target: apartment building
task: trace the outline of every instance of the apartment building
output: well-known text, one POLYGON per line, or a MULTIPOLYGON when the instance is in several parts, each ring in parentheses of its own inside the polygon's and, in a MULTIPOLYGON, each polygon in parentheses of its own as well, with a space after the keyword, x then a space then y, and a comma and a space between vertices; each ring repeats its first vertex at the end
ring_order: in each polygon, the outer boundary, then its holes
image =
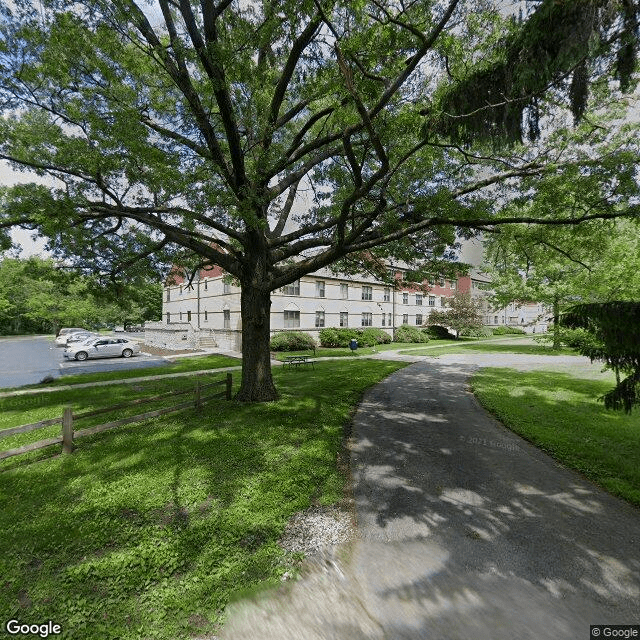
POLYGON ((500 326, 518 327, 528 333, 542 333, 547 331, 550 322, 549 318, 552 312, 543 305, 535 302, 513 302, 502 308, 497 308, 491 305, 489 298, 491 294, 491 280, 487 275, 473 268, 469 274, 459 279, 460 290, 469 292, 474 299, 478 302, 481 308, 483 317, 483 324, 489 328, 500 326))
MULTIPOLYGON (((421 286, 392 287, 367 275, 353 276, 339 275, 327 268, 305 276, 271 294, 271 331, 296 330, 309 332, 317 339, 319 331, 325 327, 378 327, 392 335, 395 328, 402 325, 423 326, 431 310, 444 307, 446 299, 452 297, 458 288, 458 281, 442 278, 435 278, 421 286)), ((191 283, 183 274, 175 274, 164 289, 162 323, 146 323, 146 339, 175 349, 181 345, 204 344, 208 343, 235 349, 241 344, 240 288, 220 267, 199 271, 191 283)), ((393 269, 393 277, 402 281, 402 268, 393 269)))
MULTIPOLYGON (((525 305, 516 309, 494 310, 488 306, 487 296, 491 281, 480 272, 475 270, 454 280, 442 277, 431 278, 420 286, 403 284, 393 287, 368 275, 350 276, 337 274, 329 269, 322 269, 273 292, 271 298, 271 331, 295 330, 307 332, 317 339, 320 329, 327 327, 381 328, 392 336, 396 328, 403 325, 424 326, 432 310, 443 308, 456 291, 467 292, 480 301, 485 311, 485 322, 488 326, 505 325, 520 326, 530 332, 535 310, 525 305)), ((172 348, 183 346, 215 346, 240 351, 242 323, 240 309, 240 287, 219 267, 199 271, 191 281, 183 274, 175 274, 164 289, 162 322, 146 324, 146 339, 155 344, 172 348)), ((390 267, 390 274, 401 284, 404 270, 390 267)))

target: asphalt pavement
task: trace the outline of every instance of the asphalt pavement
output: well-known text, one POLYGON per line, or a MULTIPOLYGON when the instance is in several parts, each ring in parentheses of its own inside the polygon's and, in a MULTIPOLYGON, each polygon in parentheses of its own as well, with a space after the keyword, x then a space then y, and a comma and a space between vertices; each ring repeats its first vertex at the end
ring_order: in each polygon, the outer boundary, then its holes
MULTIPOLYGON (((230 606, 229 619, 220 636, 225 639, 448 640, 589 640, 591 624, 640 624, 640 511, 594 486, 578 474, 563 467, 501 425, 479 406, 466 384, 475 364, 423 360, 393 374, 366 394, 354 419, 352 455, 353 488, 359 537, 352 543, 319 556, 303 580, 230 606)), ((501 355, 492 355, 492 365, 501 365, 501 355)))
MULTIPOLYGON (((168 364, 164 358, 140 355, 128 359, 120 358, 112 358, 79 362, 66 360, 63 356, 63 349, 54 345, 53 336, 22 336, 0 338, 0 388, 15 387, 31 384, 36 384, 47 377, 55 378, 66 375, 142 368, 168 364)), ((133 339, 140 339, 142 334, 134 334, 133 339)), ((117 336, 131 337, 121 333, 117 336)))

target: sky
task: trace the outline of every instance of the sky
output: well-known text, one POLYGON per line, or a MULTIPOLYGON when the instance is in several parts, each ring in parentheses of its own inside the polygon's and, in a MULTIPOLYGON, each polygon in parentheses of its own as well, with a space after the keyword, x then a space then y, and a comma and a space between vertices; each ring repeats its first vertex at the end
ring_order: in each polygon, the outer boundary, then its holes
MULTIPOLYGON (((10 233, 14 243, 21 247, 21 257, 26 258, 33 255, 47 256, 44 247, 45 241, 40 239, 35 241, 31 238, 32 232, 19 229, 15 229, 10 233)), ((0 161, 0 186, 9 186, 14 184, 32 182, 43 182, 45 181, 30 173, 23 173, 12 170, 8 163, 4 161, 0 161)))

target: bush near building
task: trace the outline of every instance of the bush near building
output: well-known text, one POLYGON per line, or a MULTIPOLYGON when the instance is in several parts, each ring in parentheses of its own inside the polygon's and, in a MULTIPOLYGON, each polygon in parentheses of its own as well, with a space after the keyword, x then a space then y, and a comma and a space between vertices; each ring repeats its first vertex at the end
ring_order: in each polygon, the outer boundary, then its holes
POLYGON ((422 330, 428 335, 430 339, 450 340, 453 336, 446 327, 439 325, 431 325, 422 330))
POLYGON ((464 329, 460 331, 459 336, 462 337, 483 338, 487 338, 493 335, 492 329, 484 327, 479 327, 481 328, 464 329))
POLYGON ((519 327, 501 326, 491 328, 493 335, 521 334, 527 334, 524 330, 519 327))
POLYGON ((407 325, 402 325, 396 329, 394 339, 395 342, 406 343, 426 343, 430 341, 429 335, 427 332, 416 327, 412 327, 407 325))
POLYGON ((357 340, 359 346, 374 346, 378 344, 387 344, 391 342, 391 338, 384 330, 377 328, 358 329, 352 328, 326 328, 319 331, 320 346, 330 348, 349 347, 350 341, 354 339, 357 340))
POLYGON ((270 347, 271 351, 295 351, 314 350, 316 347, 316 343, 312 336, 304 332, 286 331, 275 334, 270 342, 270 347))

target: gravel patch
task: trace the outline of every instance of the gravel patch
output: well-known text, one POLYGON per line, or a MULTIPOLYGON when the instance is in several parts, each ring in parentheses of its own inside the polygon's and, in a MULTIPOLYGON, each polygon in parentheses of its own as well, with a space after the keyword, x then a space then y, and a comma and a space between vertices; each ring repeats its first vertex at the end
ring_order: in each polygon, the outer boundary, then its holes
POLYGON ((356 530, 353 517, 351 513, 335 506, 325 507, 318 507, 314 506, 304 511, 298 512, 291 517, 279 542, 284 549, 290 552, 302 552, 307 555, 319 553, 328 547, 347 542, 353 538, 356 530))
POLYGON ((150 355, 159 356, 171 356, 184 354, 199 353, 203 353, 202 350, 195 349, 177 350, 173 350, 155 346, 150 345, 143 343, 138 343, 142 351, 150 355))

